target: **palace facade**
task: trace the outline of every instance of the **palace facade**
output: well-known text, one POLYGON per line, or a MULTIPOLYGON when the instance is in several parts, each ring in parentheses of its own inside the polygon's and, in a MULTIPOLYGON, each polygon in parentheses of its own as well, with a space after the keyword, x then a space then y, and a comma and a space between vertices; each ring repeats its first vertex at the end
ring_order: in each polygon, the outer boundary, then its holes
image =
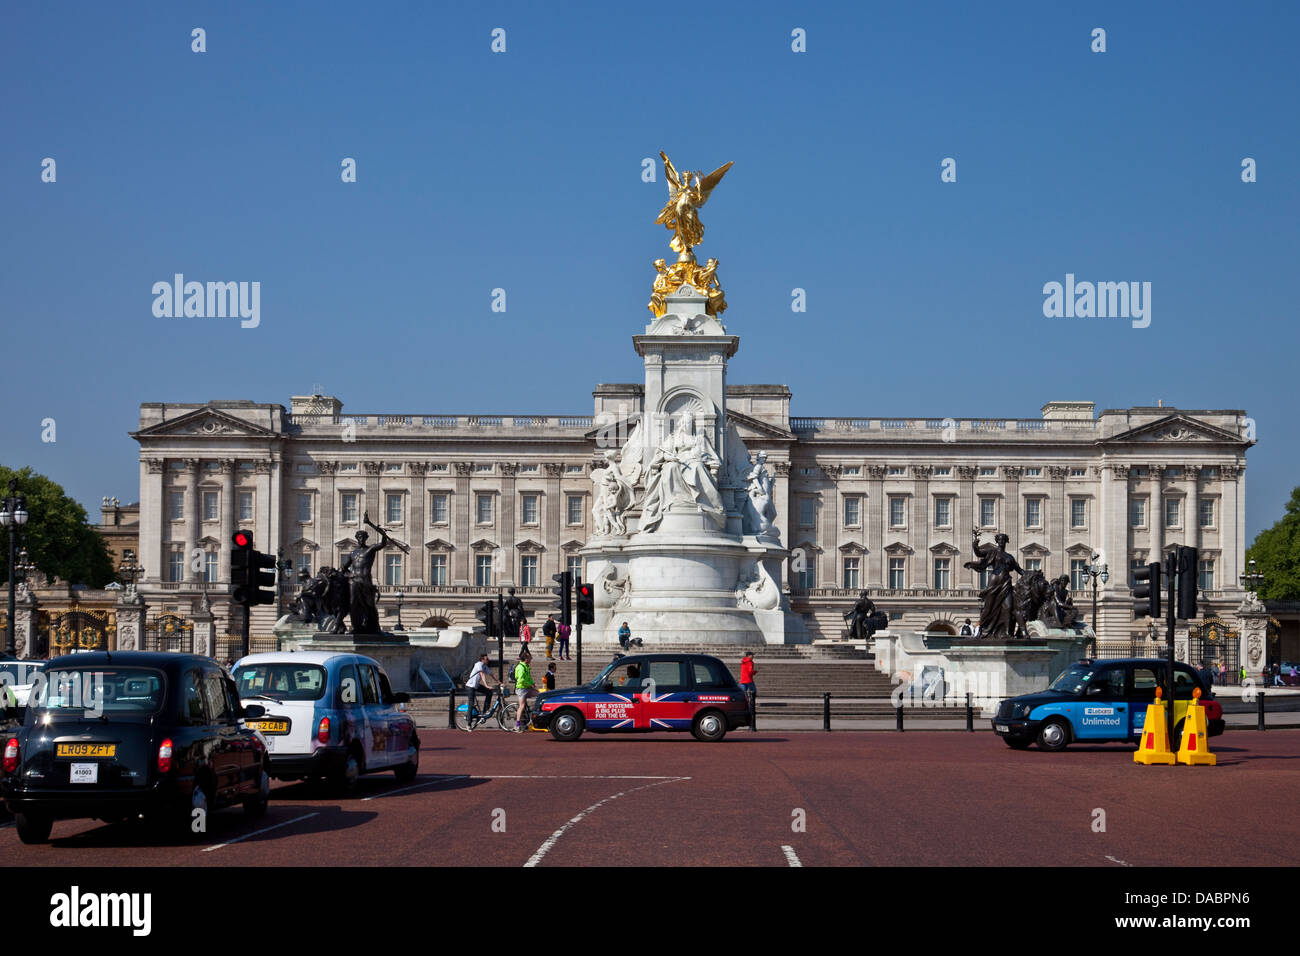
MULTIPOLYGON (((968 568, 972 529, 1006 532, 1022 568, 1070 577, 1074 601, 1092 621, 1094 555, 1108 566, 1109 581, 1097 585, 1099 632, 1104 642, 1122 642, 1147 631, 1132 615, 1129 571, 1184 543, 1199 547, 1203 614, 1230 618, 1242 600, 1246 451, 1252 444, 1244 411, 1141 407, 1096 411, 1092 402, 1049 401, 1036 419, 792 418, 790 389, 780 385, 727 385, 727 412, 751 452, 766 451, 773 474, 781 539, 792 552, 784 584, 815 637, 838 637, 844 612, 863 588, 892 617, 894 629, 954 631, 966 616, 978 621, 980 582, 968 568)), ((339 398, 320 395, 292 397, 290 407, 246 401, 142 405, 137 440, 140 448, 139 589, 153 613, 190 614, 209 600, 220 634, 227 633, 230 536, 238 527, 252 530, 258 550, 280 553, 302 575, 340 563, 367 515, 407 549, 389 548, 376 565, 384 625, 391 626, 400 592, 404 626, 475 626, 474 610, 500 589, 514 586, 532 612, 549 610, 552 574, 583 568, 579 552, 592 532, 592 471, 642 412, 643 385, 598 385, 590 415, 345 414, 339 398)), ((278 608, 262 607, 255 612, 253 634, 268 634, 278 608)), ((286 594, 297 584, 292 571, 285 575, 286 594)))

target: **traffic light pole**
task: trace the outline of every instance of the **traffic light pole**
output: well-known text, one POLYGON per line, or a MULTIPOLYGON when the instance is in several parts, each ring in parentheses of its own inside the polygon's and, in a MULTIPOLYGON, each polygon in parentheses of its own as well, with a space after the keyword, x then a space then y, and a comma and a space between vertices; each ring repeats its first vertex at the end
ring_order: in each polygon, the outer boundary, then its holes
POLYGON ((1166 611, 1167 635, 1167 657, 1166 698, 1168 705, 1166 728, 1171 740, 1174 729, 1174 719, 1175 715, 1174 694, 1175 634, 1178 590, 1176 584, 1176 574, 1179 564, 1177 551, 1168 554, 1166 561, 1167 593, 1168 601, 1166 611))
POLYGON ((241 605, 242 628, 241 641, 241 658, 249 655, 250 651, 250 610, 249 605, 241 605))
POLYGON ((496 627, 498 639, 498 681, 504 684, 504 599, 503 595, 499 590, 497 606, 497 622, 496 627))
POLYGON ((574 626, 577 655, 577 674, 576 679, 579 686, 583 683, 582 678, 583 667, 582 662, 582 615, 578 607, 579 603, 577 599, 580 591, 582 581, 580 573, 573 576, 574 598, 574 626))

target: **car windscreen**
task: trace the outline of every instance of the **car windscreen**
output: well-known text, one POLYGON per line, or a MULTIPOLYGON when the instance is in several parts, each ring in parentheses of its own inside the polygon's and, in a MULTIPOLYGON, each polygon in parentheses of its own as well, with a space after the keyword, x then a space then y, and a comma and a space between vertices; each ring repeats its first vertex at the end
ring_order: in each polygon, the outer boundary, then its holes
POLYGON ((106 717, 155 714, 161 709, 165 697, 166 681, 162 672, 151 668, 128 667, 104 664, 76 667, 49 667, 36 678, 29 701, 29 711, 49 714, 76 711, 89 715, 106 717))
POLYGON ((1084 666, 1074 665, 1061 674, 1049 685, 1048 690, 1059 693, 1075 695, 1081 695, 1093 678, 1094 668, 1090 666, 1084 666))
POLYGON ((234 678, 241 699, 256 698, 266 698, 277 701, 312 701, 321 699, 325 693, 327 678, 325 669, 318 665, 293 662, 245 664, 235 669, 234 678))
POLYGON ((605 680, 610 680, 617 683, 617 678, 614 673, 619 667, 626 667, 631 659, 626 657, 619 657, 612 661, 591 681, 586 686, 595 688, 599 688, 605 680))

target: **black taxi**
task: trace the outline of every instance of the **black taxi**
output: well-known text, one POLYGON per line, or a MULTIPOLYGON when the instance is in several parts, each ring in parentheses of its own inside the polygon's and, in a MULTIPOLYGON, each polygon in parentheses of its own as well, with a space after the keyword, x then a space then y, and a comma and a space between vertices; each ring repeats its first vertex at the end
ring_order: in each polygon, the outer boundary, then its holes
MULTIPOLYGON (((1137 742, 1141 737, 1147 706, 1155 701, 1156 688, 1163 685, 1169 662, 1154 657, 1075 661, 1043 691, 1002 700, 992 723, 994 732, 1014 749, 1025 749, 1035 742, 1042 750, 1059 751, 1075 740, 1082 743, 1117 741, 1137 742)), ((1175 704, 1171 748, 1178 749, 1186 713, 1197 689, 1201 691, 1201 704, 1205 707, 1209 737, 1224 733, 1222 707, 1194 670, 1183 662, 1174 662, 1175 704)))
POLYGON ((721 741, 728 731, 749 723, 747 696, 722 661, 708 655, 659 653, 618 656, 591 681, 580 687, 542 692, 534 701, 532 727, 548 730, 556 740, 575 741, 586 731, 597 733, 629 733, 663 731, 690 731, 699 741, 721 741))
POLYGON ((233 682, 213 659, 187 654, 119 651, 74 654, 50 660, 32 688, 23 725, 5 735, 0 791, 23 843, 45 843, 56 819, 85 818, 115 821, 143 814, 171 819, 188 833, 196 812, 240 803, 251 816, 266 810, 269 791, 266 750, 257 732, 242 725, 242 718, 262 717, 263 707, 242 707, 233 682))

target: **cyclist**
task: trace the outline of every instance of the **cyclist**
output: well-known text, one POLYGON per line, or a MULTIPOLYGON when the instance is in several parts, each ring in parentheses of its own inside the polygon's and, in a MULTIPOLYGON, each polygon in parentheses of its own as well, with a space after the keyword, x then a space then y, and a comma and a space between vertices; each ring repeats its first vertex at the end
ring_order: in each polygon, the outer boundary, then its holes
POLYGON ((519 698, 515 730, 522 731, 523 716, 529 699, 538 694, 530 669, 531 654, 526 647, 521 650, 519 661, 512 670, 512 675, 515 685, 515 691, 519 698))
POLYGON ((469 711, 468 718, 471 724, 480 718, 475 713, 475 704, 477 696, 480 691, 484 696, 484 713, 491 707, 492 689, 496 682, 487 666, 488 654, 482 653, 474 666, 465 684, 469 697, 468 705, 469 711))

